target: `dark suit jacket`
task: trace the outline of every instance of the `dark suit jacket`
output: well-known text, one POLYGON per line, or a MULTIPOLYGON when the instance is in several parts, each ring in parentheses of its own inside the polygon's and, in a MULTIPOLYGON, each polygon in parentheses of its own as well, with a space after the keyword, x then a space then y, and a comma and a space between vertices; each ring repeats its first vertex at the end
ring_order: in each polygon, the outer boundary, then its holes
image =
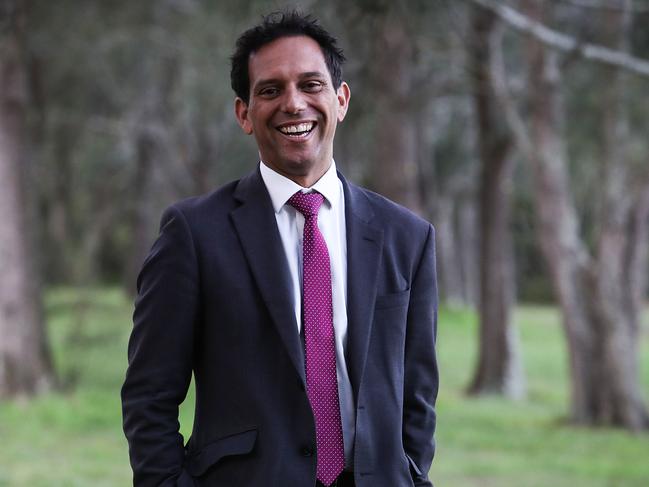
MULTIPOLYGON (((185 200, 169 208, 162 217, 160 234, 145 262, 139 278, 132 336, 129 345, 129 365, 122 393, 124 430, 128 439, 135 486, 314 487, 316 471, 315 425, 306 393, 303 351, 295 320, 288 270, 269 195, 258 170, 239 181, 227 185, 206 196, 185 200), (193 371, 195 377, 196 403, 193 433, 186 447, 178 430, 178 406, 186 396, 193 371)), ((438 386, 435 346, 437 300, 434 255, 434 231, 430 224, 382 197, 350 184, 342 178, 346 210, 348 278, 348 338, 346 356, 357 412, 353 468, 357 487, 390 487, 431 486, 426 477, 434 454, 435 402, 438 386)))

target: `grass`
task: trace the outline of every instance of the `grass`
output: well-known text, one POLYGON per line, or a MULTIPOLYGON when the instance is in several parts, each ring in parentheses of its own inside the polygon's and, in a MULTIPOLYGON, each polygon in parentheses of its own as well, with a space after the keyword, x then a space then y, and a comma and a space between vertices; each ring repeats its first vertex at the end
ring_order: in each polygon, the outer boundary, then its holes
MULTIPOLYGON (((517 310, 516 321, 521 339, 529 393, 525 400, 512 402, 496 397, 467 399, 463 391, 471 376, 477 346, 475 316, 469 311, 441 310, 439 333, 439 357, 442 380, 438 405, 439 421, 437 437, 438 451, 430 474, 437 487, 644 487, 649 484, 649 436, 634 436, 621 431, 604 429, 591 430, 566 426, 563 421, 568 407, 565 348, 557 314, 553 308, 524 306, 517 310)), ((121 410, 119 393, 126 366, 126 346, 130 329, 131 304, 119 291, 59 289, 48 294, 46 307, 56 366, 64 387, 62 391, 45 395, 30 401, 19 400, 0 403, 0 487, 107 487, 132 485, 126 442, 121 431, 121 410)), ((644 336, 642 363, 644 392, 649 390, 649 344, 644 336)), ((181 409, 182 431, 186 436, 191 427, 192 395, 181 409)))
MULTIPOLYGON (((557 312, 554 308, 525 306, 518 309, 515 318, 520 337, 529 393, 525 400, 512 402, 494 396, 468 400, 463 391, 470 379, 477 349, 475 316, 468 311, 448 311, 441 314, 438 347, 442 381, 438 405, 439 423, 437 435, 438 449, 430 476, 438 486, 483 487, 646 487, 649 483, 649 437, 610 429, 588 429, 568 426, 565 422, 568 405, 567 363, 565 346, 557 312)), ((649 364, 648 341, 645 335, 642 350, 643 391, 649 390, 649 364)))

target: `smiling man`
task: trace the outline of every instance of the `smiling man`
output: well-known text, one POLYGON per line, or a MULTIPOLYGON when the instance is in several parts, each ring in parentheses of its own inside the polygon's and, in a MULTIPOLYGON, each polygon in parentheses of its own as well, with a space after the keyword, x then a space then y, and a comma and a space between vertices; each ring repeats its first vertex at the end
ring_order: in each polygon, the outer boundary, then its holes
POLYGON ((261 162, 252 173, 207 195, 179 202, 163 213, 160 234, 140 272, 126 380, 122 390, 124 421, 136 486, 295 487, 331 486, 386 487, 432 486, 427 475, 434 454, 435 402, 438 386, 435 344, 437 308, 433 226, 400 206, 346 181, 336 170, 332 149, 337 124, 344 120, 350 99, 350 88, 342 79, 343 56, 334 38, 308 16, 292 12, 271 15, 239 37, 232 60, 231 81, 236 94, 235 113, 242 130, 256 139, 261 162), (186 395, 193 372, 196 386, 196 408, 192 436, 185 446, 178 430, 178 407, 186 395))
POLYGON ((343 120, 347 110, 350 94, 349 85, 339 80, 334 81, 329 73, 322 50, 317 41, 307 35, 294 35, 280 38, 262 46, 250 54, 248 61, 249 92, 239 93, 235 103, 235 110, 238 121, 245 132, 254 135, 258 146, 262 163, 272 170, 308 189, 321 178, 333 164, 333 141, 337 123, 343 120))

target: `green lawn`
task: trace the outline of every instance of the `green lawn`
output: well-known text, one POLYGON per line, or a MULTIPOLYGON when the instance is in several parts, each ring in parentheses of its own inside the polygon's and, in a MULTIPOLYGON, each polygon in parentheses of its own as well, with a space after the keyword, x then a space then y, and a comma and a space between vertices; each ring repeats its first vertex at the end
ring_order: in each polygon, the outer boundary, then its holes
MULTIPOLYGON (((567 426, 565 422, 568 395, 566 352, 557 312, 554 308, 525 306, 518 309, 515 319, 520 334, 529 395, 524 401, 512 402, 495 397, 468 400, 463 392, 472 374, 476 351, 475 317, 472 313, 447 311, 441 314, 438 344, 441 377, 441 388, 438 403, 439 424, 437 437, 438 449, 430 476, 438 487, 565 487, 649 487, 649 434, 636 436, 620 431, 605 429, 592 430, 567 426)), ((643 391, 649 391, 649 341, 645 335, 642 346, 643 391)))
MULTIPOLYGON (((472 313, 446 310, 441 313, 438 346, 442 381, 439 400, 438 452, 430 475, 437 487, 582 487, 646 487, 649 483, 649 435, 637 436, 614 430, 588 430, 565 426, 562 421, 567 410, 565 350, 556 312, 548 307, 521 307, 516 318, 524 348, 523 353, 529 389, 528 399, 518 402, 510 402, 494 397, 470 401, 462 394, 472 371, 476 348, 475 319, 472 313)), ((126 365, 126 345, 130 328, 131 303, 118 291, 58 290, 48 294, 47 312, 57 368, 64 386, 63 391, 28 402, 20 401, 0 404, 0 487, 75 487, 128 486, 131 478, 126 442, 122 435, 119 392, 126 365)), ((649 344, 646 335, 643 342, 643 368, 644 390, 649 392, 649 344)), ((191 420, 191 396, 182 411, 183 433, 189 432, 191 420)))

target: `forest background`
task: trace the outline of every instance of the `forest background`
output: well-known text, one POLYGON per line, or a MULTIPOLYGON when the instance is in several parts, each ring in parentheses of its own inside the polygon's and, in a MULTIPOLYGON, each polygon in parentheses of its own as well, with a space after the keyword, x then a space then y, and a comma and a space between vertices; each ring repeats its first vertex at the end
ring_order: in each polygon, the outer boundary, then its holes
MULTIPOLYGON (((649 480, 647 392, 649 388, 649 321, 646 313, 649 261, 649 2, 645 0, 453 0, 257 1, 144 0, 136 2, 0 0, 0 251, 0 486, 129 485, 127 444, 120 431, 119 388, 123 379, 135 276, 156 235, 161 210, 180 198, 206 192, 251 170, 258 161, 254 142, 235 125, 228 61, 237 35, 271 11, 289 7, 311 12, 338 37, 348 59, 343 72, 352 89, 350 112, 336 134, 335 162, 348 178, 394 199, 433 222, 437 230, 438 272, 441 305, 438 346, 442 380, 439 403, 438 453, 429 476, 440 486, 645 486, 649 480)), ((186 436, 191 429, 192 392, 182 408, 181 429, 186 436)))

